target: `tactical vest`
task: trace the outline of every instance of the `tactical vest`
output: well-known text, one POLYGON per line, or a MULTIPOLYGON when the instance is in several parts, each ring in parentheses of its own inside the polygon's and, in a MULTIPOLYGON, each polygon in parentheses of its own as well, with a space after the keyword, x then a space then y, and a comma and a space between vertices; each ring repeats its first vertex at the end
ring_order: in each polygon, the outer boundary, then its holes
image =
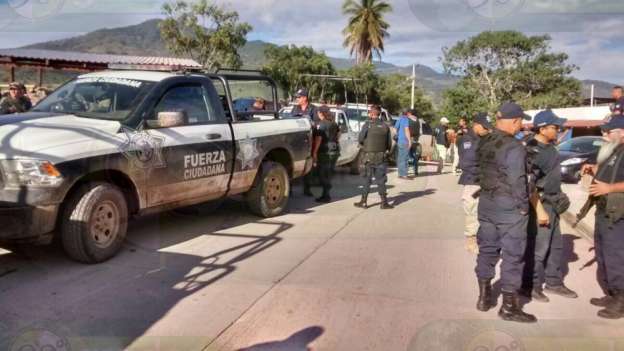
MULTIPOLYGON (((624 193, 610 193, 598 200, 598 210, 606 212, 611 223, 612 224, 624 218, 624 193)), ((607 182, 611 184, 617 183, 622 181, 621 179, 617 179, 618 171, 624 160, 624 149, 621 145, 614 153, 614 164, 611 170, 611 174, 606 174, 607 182)))
POLYGON ((388 148, 388 139, 389 127, 382 122, 371 122, 368 127, 367 135, 364 144, 364 152, 370 153, 374 153, 385 152, 388 148))
POLYGON ((482 192, 487 193, 512 194, 510 183, 509 185, 507 170, 504 166, 501 161, 506 157, 507 151, 510 147, 515 146, 516 140, 512 137, 498 131, 495 131, 483 137, 477 150, 479 162, 479 179, 482 192))

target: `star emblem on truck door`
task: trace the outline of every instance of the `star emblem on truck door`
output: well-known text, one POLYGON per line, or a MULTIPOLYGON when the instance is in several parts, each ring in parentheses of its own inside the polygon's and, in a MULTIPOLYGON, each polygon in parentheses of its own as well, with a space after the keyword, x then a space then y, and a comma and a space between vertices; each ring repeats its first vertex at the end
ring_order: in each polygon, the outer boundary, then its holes
POLYGON ((162 137, 152 135, 146 130, 136 130, 126 127, 122 127, 122 131, 124 135, 125 139, 123 143, 119 148, 122 153, 131 163, 134 168, 143 169, 162 168, 167 167, 162 153, 162 147, 164 143, 164 138, 162 137))
POLYGON ((238 143, 238 147, 237 158, 241 163, 241 169, 244 170, 250 169, 254 167, 257 160, 260 156, 260 153, 257 139, 253 139, 248 136, 244 139, 241 139, 238 143))

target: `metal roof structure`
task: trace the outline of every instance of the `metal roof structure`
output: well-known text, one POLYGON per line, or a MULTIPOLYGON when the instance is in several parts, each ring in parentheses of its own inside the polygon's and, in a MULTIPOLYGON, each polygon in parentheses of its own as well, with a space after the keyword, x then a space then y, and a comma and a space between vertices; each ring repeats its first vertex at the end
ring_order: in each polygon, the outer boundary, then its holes
POLYGON ((27 67, 39 69, 39 80, 41 85, 44 69, 53 69, 77 71, 96 71, 110 69, 118 69, 122 67, 130 69, 147 70, 157 70, 166 71, 190 69, 200 69, 202 65, 191 59, 168 57, 157 57, 99 54, 78 52, 32 49, 17 49, 0 49, 0 66, 8 67, 10 71, 10 77, 11 81, 15 80, 14 68, 27 67))

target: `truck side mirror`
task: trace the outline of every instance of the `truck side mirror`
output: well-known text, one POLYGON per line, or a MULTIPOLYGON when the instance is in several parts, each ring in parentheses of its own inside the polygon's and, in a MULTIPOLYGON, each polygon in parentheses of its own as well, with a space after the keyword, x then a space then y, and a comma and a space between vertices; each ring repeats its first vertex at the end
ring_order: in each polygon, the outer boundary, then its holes
POLYGON ((183 111, 179 111, 175 112, 158 112, 156 120, 147 120, 147 126, 153 129, 164 128, 168 128, 186 125, 187 117, 186 113, 183 111))

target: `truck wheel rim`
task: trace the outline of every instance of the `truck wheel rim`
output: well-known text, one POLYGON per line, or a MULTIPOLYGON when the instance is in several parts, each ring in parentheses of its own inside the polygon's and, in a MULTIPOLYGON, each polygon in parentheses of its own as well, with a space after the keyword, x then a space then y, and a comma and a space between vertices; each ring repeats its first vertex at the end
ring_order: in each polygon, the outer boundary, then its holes
POLYGON ((273 172, 268 175, 266 182, 265 191, 265 195, 266 201, 270 208, 274 208, 282 202, 284 195, 285 184, 282 178, 279 174, 273 172))
POLYGON ((97 204, 93 212, 90 229, 92 239, 95 245, 100 248, 107 248, 113 243, 119 234, 120 220, 119 212, 116 205, 110 201, 105 201, 97 204))

